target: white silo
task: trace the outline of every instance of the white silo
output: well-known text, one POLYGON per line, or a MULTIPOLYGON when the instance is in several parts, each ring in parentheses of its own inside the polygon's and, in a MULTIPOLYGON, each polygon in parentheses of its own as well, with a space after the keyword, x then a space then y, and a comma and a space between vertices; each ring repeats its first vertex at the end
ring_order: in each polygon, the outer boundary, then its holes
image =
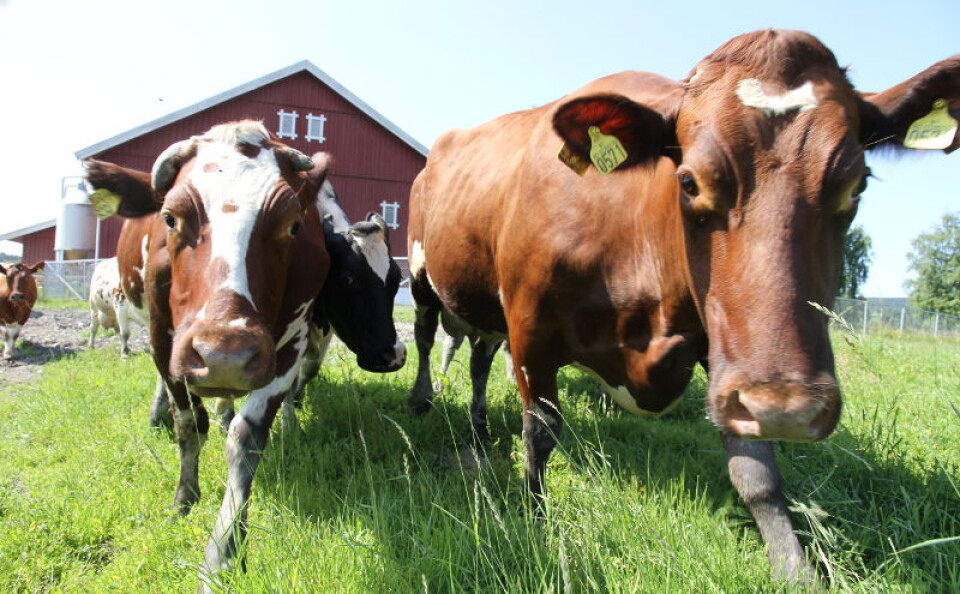
POLYGON ((69 176, 61 179, 61 203, 57 221, 54 247, 57 261, 93 258, 96 250, 97 221, 92 205, 89 201, 83 177, 77 176, 69 176))

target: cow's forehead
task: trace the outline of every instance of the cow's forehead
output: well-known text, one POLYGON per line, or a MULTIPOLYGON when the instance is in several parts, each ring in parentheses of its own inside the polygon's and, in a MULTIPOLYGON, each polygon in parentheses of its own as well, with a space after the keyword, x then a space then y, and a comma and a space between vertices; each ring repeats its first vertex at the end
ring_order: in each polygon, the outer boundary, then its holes
POLYGON ((855 93, 840 69, 812 68, 807 75, 787 80, 769 73, 758 73, 740 66, 734 66, 719 74, 695 81, 696 89, 689 93, 678 116, 678 139, 689 149, 693 144, 724 145, 709 152, 714 155, 739 155, 753 161, 748 155, 779 155, 783 159, 807 161, 820 158, 825 166, 840 146, 858 145, 857 134, 859 117, 855 93))
POLYGON ((210 228, 212 241, 210 261, 219 261, 225 274, 219 283, 219 288, 231 291, 244 297, 256 308, 256 303, 249 286, 246 265, 251 236, 267 200, 274 192, 280 178, 280 170, 274 151, 254 145, 239 145, 214 141, 200 142, 188 179, 202 198, 210 228))
POLYGON ((189 173, 189 180, 198 191, 210 216, 220 213, 230 214, 242 211, 249 215, 257 212, 279 180, 280 170, 273 150, 251 145, 240 146, 215 141, 199 143, 193 166, 189 173))

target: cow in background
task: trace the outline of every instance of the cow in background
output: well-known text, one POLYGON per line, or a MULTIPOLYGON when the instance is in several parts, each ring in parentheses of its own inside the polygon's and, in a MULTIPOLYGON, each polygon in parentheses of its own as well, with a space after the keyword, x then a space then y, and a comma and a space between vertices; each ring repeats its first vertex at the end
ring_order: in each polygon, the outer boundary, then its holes
POLYGON ((105 329, 114 329, 120 337, 120 349, 121 357, 126 358, 130 352, 128 344, 132 319, 145 326, 144 310, 132 307, 121 286, 117 256, 100 261, 94 268, 88 301, 91 313, 91 324, 89 348, 95 348, 96 338, 100 325, 105 329))
POLYGON ((306 351, 313 303, 322 288, 330 265, 315 197, 327 171, 327 155, 319 154, 311 158, 275 140, 260 122, 246 121, 217 125, 204 134, 173 144, 158 157, 150 175, 93 160, 87 163, 87 181, 97 190, 91 197, 99 214, 135 217, 146 229, 139 247, 143 255, 143 275, 133 281, 142 283, 142 303, 149 311, 151 352, 164 387, 175 407, 174 420, 180 455, 180 477, 173 504, 186 515, 200 496, 198 476, 199 454, 210 428, 203 398, 247 398, 231 423, 226 440, 228 474, 224 496, 200 572, 201 590, 209 592, 219 573, 232 567, 247 530, 246 515, 253 479, 275 417, 285 396, 295 383, 306 351))
MULTIPOLYGON (((702 60, 682 83, 649 73, 626 72, 602 78, 546 106, 507 115, 472 129, 447 132, 438 139, 412 189, 408 235, 417 346, 421 361, 429 357, 440 312, 444 307, 479 336, 472 359, 479 376, 489 371, 491 343, 508 337, 523 409, 524 476, 533 502, 540 510, 547 461, 563 425, 557 385, 557 369, 572 364, 594 373, 617 404, 636 414, 660 415, 674 407, 698 362, 708 366, 707 413, 724 440, 731 481, 758 523, 775 575, 804 581, 814 575, 794 534, 770 440, 813 442, 829 437, 840 419, 841 401, 826 317, 810 304, 831 307, 836 294, 844 239, 870 175, 864 153, 877 148, 903 146, 953 150, 960 146, 960 55, 940 62, 881 93, 857 93, 831 51, 810 34, 794 31, 767 30, 736 37, 702 60)), ((410 400, 414 409, 430 398, 430 380, 419 377, 410 400)))
POLYGON ((22 328, 29 318, 38 295, 35 274, 44 269, 45 263, 41 261, 31 266, 26 266, 22 263, 0 265, 0 334, 2 354, 3 358, 8 359, 13 358, 16 341, 22 328))

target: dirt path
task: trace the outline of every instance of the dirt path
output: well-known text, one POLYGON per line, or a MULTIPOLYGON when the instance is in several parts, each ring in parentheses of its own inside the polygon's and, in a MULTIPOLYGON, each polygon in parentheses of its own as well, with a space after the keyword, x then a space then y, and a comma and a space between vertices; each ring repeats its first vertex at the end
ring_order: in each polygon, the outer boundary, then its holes
MULTIPOLYGON (((0 383, 17 383, 30 381, 42 372, 42 367, 45 363, 68 356, 88 347, 90 314, 87 310, 67 309, 34 309, 30 318, 21 331, 17 350, 13 359, 0 359, 0 383)), ((146 330, 135 325, 129 344, 133 353, 146 351, 148 343, 146 330)), ((119 354, 119 340, 114 332, 104 333, 102 329, 98 335, 97 348, 114 348, 119 354)))
MULTIPOLYGON (((87 310, 69 309, 35 309, 20 333, 19 346, 13 359, 0 359, 0 388, 5 384, 28 382, 36 378, 41 372, 44 364, 73 354, 88 348, 90 314, 87 310)), ((146 328, 134 325, 129 343, 132 353, 147 352, 149 343, 146 328)), ((105 333, 101 327, 97 340, 97 348, 109 348, 119 352, 119 339, 114 332, 105 333)), ((405 342, 409 349, 413 349, 413 323, 397 323, 398 339, 405 342)))

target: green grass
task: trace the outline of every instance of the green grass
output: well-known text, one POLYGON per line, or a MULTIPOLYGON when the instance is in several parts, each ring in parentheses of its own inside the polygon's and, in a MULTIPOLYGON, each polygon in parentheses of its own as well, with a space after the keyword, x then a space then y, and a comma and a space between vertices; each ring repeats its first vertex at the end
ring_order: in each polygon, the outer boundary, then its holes
POLYGON ((412 323, 416 320, 413 306, 396 305, 394 309, 394 314, 393 318, 398 322, 403 322, 412 323))
POLYGON ((82 301, 77 299, 55 298, 47 298, 41 292, 34 307, 37 309, 78 309, 85 310, 89 307, 86 301, 82 301))
MULTIPOLYGON (((498 357, 490 380, 490 421, 494 441, 490 464, 479 473, 461 468, 456 454, 467 441, 469 379, 466 349, 459 354, 436 410, 420 420, 408 417, 404 402, 415 371, 415 349, 401 372, 381 376, 360 371, 348 353, 336 349, 310 387, 300 418, 303 435, 275 433, 255 481, 246 572, 227 576, 227 592, 790 592, 790 587, 769 582, 769 568, 759 535, 728 481, 720 440, 703 416, 704 377, 696 375, 680 408, 662 420, 640 419, 603 405, 591 380, 570 369, 559 378, 567 426, 548 469, 548 520, 540 524, 518 513, 522 500, 519 402, 498 357)), ((146 429, 154 376, 145 354, 121 362, 113 349, 105 348, 48 364, 38 382, 0 389, 0 592, 183 592, 195 588, 197 567, 222 496, 225 471, 222 434, 214 428, 201 457, 202 500, 187 519, 169 513, 177 474, 177 447, 167 434, 146 429)), ((835 435, 822 444, 780 446, 778 450, 802 542, 835 592, 941 592, 960 591, 960 527, 960 354, 957 343, 914 338, 872 337, 865 342, 837 340, 838 365, 846 396, 843 419, 835 435)))

